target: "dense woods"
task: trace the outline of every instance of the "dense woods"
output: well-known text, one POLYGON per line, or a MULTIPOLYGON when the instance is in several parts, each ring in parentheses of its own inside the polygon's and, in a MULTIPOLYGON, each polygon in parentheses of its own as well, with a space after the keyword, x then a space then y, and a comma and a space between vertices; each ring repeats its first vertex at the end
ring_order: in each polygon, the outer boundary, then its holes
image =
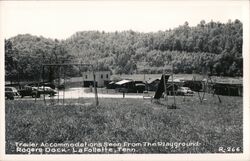
MULTIPOLYGON (((226 24, 212 21, 207 23, 203 20, 196 26, 192 27, 186 22, 178 27, 173 29, 149 33, 144 33, 132 31, 112 32, 88 31, 78 32, 65 40, 50 39, 27 34, 23 35, 19 35, 5 40, 5 70, 6 80, 25 80, 23 79, 36 80, 41 78, 42 63, 54 63, 75 62, 90 63, 94 64, 97 70, 110 70, 116 74, 152 73, 170 72, 173 65, 174 69, 174 73, 207 73, 212 75, 225 76, 243 76, 243 70, 242 47, 243 42, 242 37, 243 26, 239 20, 231 21, 230 19, 226 24)), ((69 76, 76 76, 80 74, 81 69, 76 66, 72 66, 63 71, 69 76)), ((51 80, 57 74, 50 68, 46 68, 45 71, 51 80)), ((60 69, 54 69, 55 71, 60 69)))

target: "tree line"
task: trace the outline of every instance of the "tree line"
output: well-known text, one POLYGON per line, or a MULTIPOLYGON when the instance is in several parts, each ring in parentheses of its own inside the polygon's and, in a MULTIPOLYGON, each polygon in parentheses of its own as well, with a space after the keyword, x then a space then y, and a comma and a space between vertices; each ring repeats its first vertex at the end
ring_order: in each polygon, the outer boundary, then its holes
MULTIPOLYGON (((211 75, 226 76, 243 76, 243 70, 242 47, 243 42, 242 37, 242 33, 243 27, 241 22, 237 19, 233 21, 230 20, 226 23, 215 22, 211 21, 207 23, 203 20, 194 27, 189 26, 188 22, 173 29, 162 31, 146 33, 131 31, 133 30, 119 32, 89 31, 78 32, 64 40, 51 39, 27 34, 23 35, 19 35, 5 40, 5 68, 7 80, 26 79, 33 80, 41 78, 42 63, 55 63, 76 62, 89 63, 94 64, 96 70, 109 70, 116 74, 153 73, 171 72, 172 66, 174 73, 207 73, 211 75)), ((77 66, 72 66, 62 70, 69 76, 78 76, 82 71, 88 69, 82 69, 77 66)), ((48 68, 44 69, 47 77, 53 79, 58 73, 58 69, 48 68)))

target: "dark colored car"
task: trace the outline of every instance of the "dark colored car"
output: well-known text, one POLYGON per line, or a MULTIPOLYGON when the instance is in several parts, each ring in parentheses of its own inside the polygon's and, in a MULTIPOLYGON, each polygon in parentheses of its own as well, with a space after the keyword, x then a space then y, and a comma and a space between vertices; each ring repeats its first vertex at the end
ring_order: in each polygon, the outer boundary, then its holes
POLYGON ((117 88, 118 92, 131 93, 143 93, 144 90, 145 92, 145 84, 139 83, 137 84, 132 85, 134 86, 123 87, 117 88))
POLYGON ((139 93, 143 93, 143 90, 144 92, 146 88, 145 84, 141 83, 137 83, 139 84, 135 84, 136 91, 139 93))
POLYGON ((16 88, 12 87, 5 87, 5 98, 10 100, 14 100, 16 98, 14 97, 19 97, 20 96, 19 93, 16 88))
POLYGON ((189 81, 185 81, 183 85, 183 87, 189 87, 192 91, 199 92, 204 90, 203 87, 204 81, 198 81, 200 80, 193 81, 195 80, 191 80, 189 81))
POLYGON ((57 92, 51 88, 50 87, 40 86, 42 87, 37 87, 25 86, 23 89, 19 90, 19 92, 22 98, 25 96, 32 96, 33 98, 37 97, 38 99, 41 95, 42 94, 48 95, 50 96, 54 96, 57 92))
POLYGON ((32 96, 33 98, 37 97, 38 99, 40 96, 40 92, 39 92, 32 87, 30 86, 24 86, 24 88, 20 89, 19 92, 22 98, 25 96, 32 96))

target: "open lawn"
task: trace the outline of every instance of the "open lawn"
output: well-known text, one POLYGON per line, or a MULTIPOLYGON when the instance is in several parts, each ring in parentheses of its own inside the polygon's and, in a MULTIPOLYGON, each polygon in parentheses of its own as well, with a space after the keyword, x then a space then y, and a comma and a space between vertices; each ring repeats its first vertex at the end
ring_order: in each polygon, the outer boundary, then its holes
MULTIPOLYGON (((15 142, 54 143, 75 143, 80 142, 97 143, 102 143, 106 142, 123 144, 124 142, 137 143, 150 142, 148 143, 167 142, 174 143, 180 146, 138 146, 134 147, 135 151, 126 151, 120 150, 110 153, 207 153, 214 153, 219 152, 219 147, 228 148, 238 148, 241 153, 243 150, 243 136, 242 117, 243 113, 242 102, 242 97, 233 97, 221 96, 222 104, 218 102, 217 98, 210 95, 206 95, 206 100, 202 105, 199 101, 197 96, 191 97, 186 97, 184 102, 183 97, 176 97, 178 109, 168 109, 163 98, 158 104, 149 100, 137 99, 100 99, 100 105, 96 107, 90 103, 94 100, 93 99, 77 100, 82 104, 54 105, 45 105, 41 102, 34 103, 34 101, 22 100, 6 101, 6 154, 18 153, 15 148, 15 142), (198 146, 188 146, 183 143, 198 142, 198 146)), ((174 100, 170 96, 169 101, 174 100)), ((68 151, 65 153, 72 153, 72 151, 68 151)), ((232 150, 227 152, 233 152, 232 150)), ((117 149, 117 147, 112 148, 117 149)))

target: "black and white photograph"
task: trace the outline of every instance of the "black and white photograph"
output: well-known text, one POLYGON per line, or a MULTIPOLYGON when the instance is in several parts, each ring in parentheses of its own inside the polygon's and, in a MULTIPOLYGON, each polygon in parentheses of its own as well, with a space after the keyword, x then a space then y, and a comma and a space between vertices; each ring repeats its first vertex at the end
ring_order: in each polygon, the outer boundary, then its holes
POLYGON ((242 160, 249 160, 249 91, 245 88, 249 87, 249 0, 237 1, 224 0, 218 1, 139 1, 123 1, 0 1, 1 55, 1 131, 1 160, 38 159, 43 160, 52 157, 58 157, 66 160, 75 157, 79 159, 135 160, 137 156, 139 160, 157 159, 164 160, 175 157, 182 160, 199 155, 200 159, 207 155, 223 160, 229 159, 242 160))

